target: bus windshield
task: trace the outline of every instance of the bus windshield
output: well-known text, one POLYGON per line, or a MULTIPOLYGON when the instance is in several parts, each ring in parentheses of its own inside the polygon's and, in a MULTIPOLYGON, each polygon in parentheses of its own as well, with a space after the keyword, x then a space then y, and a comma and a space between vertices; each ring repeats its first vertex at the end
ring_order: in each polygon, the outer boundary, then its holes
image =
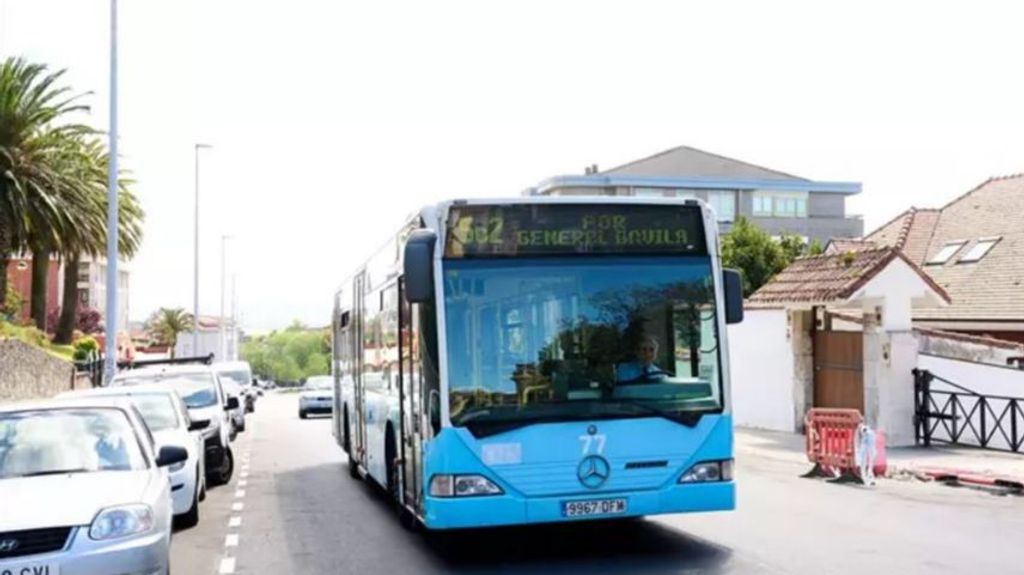
POLYGON ((708 256, 665 256, 590 256, 445 260, 444 281, 450 414, 452 423, 485 433, 535 422, 604 418, 663 416, 692 426, 701 413, 722 410, 719 347, 711 261, 708 256))

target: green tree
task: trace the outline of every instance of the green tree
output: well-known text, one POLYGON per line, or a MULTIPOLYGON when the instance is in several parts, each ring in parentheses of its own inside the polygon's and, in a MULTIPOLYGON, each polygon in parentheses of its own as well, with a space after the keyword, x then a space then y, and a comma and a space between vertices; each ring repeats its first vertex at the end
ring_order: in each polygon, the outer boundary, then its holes
MULTIPOLYGON (((75 224, 68 233, 64 233, 62 254, 65 262, 63 282, 64 286, 60 317, 54 338, 55 343, 65 344, 70 343, 78 311, 77 284, 79 265, 82 255, 97 256, 105 252, 107 240, 107 183, 109 164, 109 155, 103 143, 99 139, 79 137, 69 140, 66 155, 63 159, 65 171, 71 176, 75 188, 66 192, 80 197, 72 201, 80 207, 71 214, 75 224)), ((118 178, 118 216, 119 220, 118 249, 123 257, 133 257, 141 243, 144 212, 130 189, 131 180, 118 178)))
POLYGON ((195 326, 193 315, 180 308, 161 308, 151 316, 147 323, 148 329, 158 342, 169 347, 171 358, 175 358, 175 349, 179 334, 192 331, 195 326))
MULTIPOLYGON (((58 159, 65 151, 66 137, 89 132, 85 126, 66 121, 71 114, 88 110, 77 102, 79 96, 70 94, 70 88, 59 85, 64 70, 50 73, 45 65, 29 63, 20 58, 9 58, 0 63, 0 270, 6 270, 11 254, 31 248, 41 249, 44 253, 34 254, 33 261, 42 271, 48 263, 49 251, 60 248, 61 235, 71 229, 71 207, 57 197, 68 183, 67 176, 60 171, 58 159)), ((39 326, 45 326, 45 276, 41 282, 33 282, 33 317, 39 326)), ((0 273, 0 293, 6 293, 6 273, 0 273)), ((39 270, 34 270, 34 277, 38 276, 39 270)))
POLYGON ((783 247, 768 234, 745 218, 739 217, 728 234, 724 235, 721 242, 722 250, 722 266, 730 268, 742 270, 744 296, 750 295, 785 267, 790 261, 783 247))
POLYGON ((282 332, 275 332, 263 337, 254 338, 244 343, 241 348, 241 357, 250 363, 254 373, 260 376, 284 382, 293 382, 317 375, 325 375, 330 373, 330 351, 329 338, 325 339, 324 330, 306 328, 298 322, 294 323, 282 332))

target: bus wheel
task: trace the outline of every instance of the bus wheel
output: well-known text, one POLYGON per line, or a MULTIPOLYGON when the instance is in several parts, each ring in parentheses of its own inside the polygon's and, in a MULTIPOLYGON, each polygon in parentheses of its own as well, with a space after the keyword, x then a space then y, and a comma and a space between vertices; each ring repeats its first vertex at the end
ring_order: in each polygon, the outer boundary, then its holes
POLYGON ((400 503, 398 467, 396 464, 397 452, 393 428, 389 426, 386 432, 385 459, 386 463, 387 483, 387 491, 390 498, 396 503, 400 503))
POLYGON ((349 420, 347 409, 344 414, 344 432, 343 437, 344 449, 348 455, 348 472, 350 476, 355 479, 359 479, 360 477, 358 470, 358 466, 355 460, 355 456, 351 447, 349 420))

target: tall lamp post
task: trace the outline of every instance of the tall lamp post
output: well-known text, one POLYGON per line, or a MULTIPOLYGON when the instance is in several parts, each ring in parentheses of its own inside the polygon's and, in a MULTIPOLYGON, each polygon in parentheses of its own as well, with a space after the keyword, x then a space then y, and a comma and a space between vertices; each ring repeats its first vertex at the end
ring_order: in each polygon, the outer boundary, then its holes
POLYGON ((221 286, 220 303, 220 328, 219 339, 220 347, 217 359, 220 361, 227 361, 227 355, 226 331, 225 308, 226 286, 226 247, 227 241, 232 237, 228 235, 221 235, 221 261, 220 280, 221 286))
POLYGON ((110 0, 110 99, 109 138, 107 244, 106 329, 106 359, 104 369, 105 382, 109 384, 116 373, 118 356, 117 347, 118 321, 119 254, 118 245, 118 141, 117 76, 117 0, 110 0))
POLYGON ((193 355, 199 355, 199 243, 200 231, 199 222, 200 206, 199 201, 200 179, 199 161, 201 149, 210 149, 211 145, 200 143, 195 143, 194 148, 194 165, 195 181, 194 190, 195 194, 194 233, 194 270, 193 335, 193 355))

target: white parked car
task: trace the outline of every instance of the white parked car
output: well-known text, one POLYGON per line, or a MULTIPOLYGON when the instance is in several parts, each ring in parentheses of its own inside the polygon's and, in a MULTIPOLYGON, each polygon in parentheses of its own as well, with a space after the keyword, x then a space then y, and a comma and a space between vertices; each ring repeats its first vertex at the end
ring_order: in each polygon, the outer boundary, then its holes
POLYGON ((309 414, 318 413, 332 413, 334 404, 334 393, 333 378, 329 376, 315 376, 309 378, 301 389, 299 400, 298 414, 301 419, 305 419, 309 414))
POLYGON ((210 422, 201 432, 204 440, 205 468, 209 482, 213 485, 228 483, 233 475, 234 465, 233 453, 230 446, 230 438, 232 431, 230 412, 239 407, 237 399, 228 397, 216 375, 210 367, 203 365, 169 365, 149 367, 125 371, 117 375, 111 383, 112 387, 156 384, 175 390, 185 402, 191 420, 210 422))
POLYGON ((262 389, 256 383, 249 363, 245 361, 217 362, 212 366, 222 381, 230 380, 237 384, 243 392, 242 397, 246 413, 251 413, 255 411, 255 407, 256 399, 262 395, 262 389))
POLYGON ((233 440, 236 434, 245 431, 246 427, 246 422, 245 417, 246 411, 244 406, 245 402, 245 393, 241 387, 231 379, 221 378, 221 383, 228 398, 234 398, 238 405, 236 408, 229 410, 229 413, 233 431, 231 438, 233 440))
POLYGON ((165 446, 158 449, 139 412, 130 402, 87 399, 0 405, 0 574, 107 575, 114 573, 169 574, 169 555, 172 526, 171 486, 166 468, 187 460, 188 454, 184 446, 165 446))
POLYGON ((206 488, 203 437, 200 431, 209 425, 208 421, 192 420, 183 401, 176 391, 165 386, 149 385, 113 387, 71 392, 59 395, 58 399, 94 398, 101 399, 127 399, 137 408, 159 447, 170 445, 184 446, 188 453, 188 459, 168 468, 171 482, 174 518, 180 527, 192 527, 199 522, 199 502, 205 498, 206 488))

